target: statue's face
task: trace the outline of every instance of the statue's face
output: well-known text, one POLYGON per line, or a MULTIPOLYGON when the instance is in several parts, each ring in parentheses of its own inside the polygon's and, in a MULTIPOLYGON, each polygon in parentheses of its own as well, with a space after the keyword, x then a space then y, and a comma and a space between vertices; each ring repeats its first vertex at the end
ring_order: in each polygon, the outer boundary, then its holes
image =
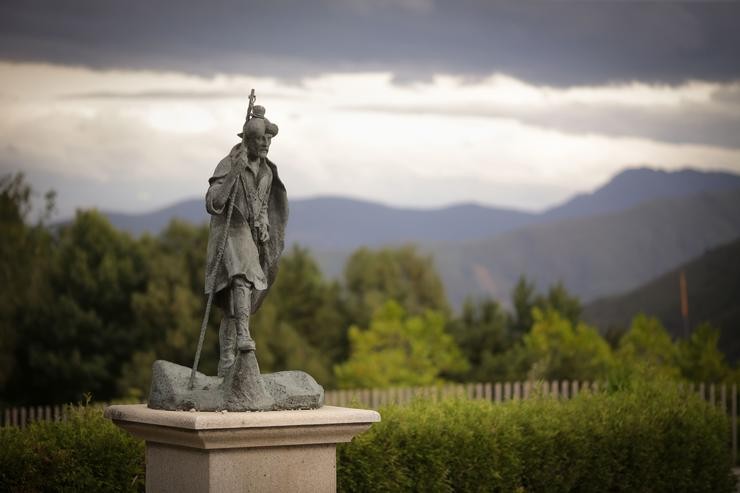
POLYGON ((269 151, 272 136, 268 134, 264 134, 260 136, 254 135, 249 135, 246 140, 248 153, 251 156, 258 156, 263 159, 266 158, 269 151))

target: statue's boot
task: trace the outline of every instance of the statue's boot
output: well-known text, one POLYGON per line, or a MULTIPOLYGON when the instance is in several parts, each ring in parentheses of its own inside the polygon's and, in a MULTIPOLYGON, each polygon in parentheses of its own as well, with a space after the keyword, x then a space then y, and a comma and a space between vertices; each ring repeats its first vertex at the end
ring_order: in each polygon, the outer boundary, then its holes
POLYGON ((256 347, 254 340, 250 337, 249 326, 251 311, 251 291, 250 286, 247 282, 240 280, 235 291, 235 306, 236 340, 238 349, 243 352, 248 351, 255 351, 256 347))
POLYGON ((239 350, 243 352, 248 351, 256 351, 256 346, 255 342, 251 337, 249 331, 249 317, 245 320, 241 319, 237 322, 237 346, 239 350))

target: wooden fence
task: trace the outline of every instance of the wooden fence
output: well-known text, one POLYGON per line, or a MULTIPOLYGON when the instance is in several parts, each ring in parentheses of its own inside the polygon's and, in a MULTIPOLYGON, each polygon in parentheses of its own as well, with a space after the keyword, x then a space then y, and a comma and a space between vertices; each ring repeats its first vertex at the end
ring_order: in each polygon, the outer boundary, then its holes
MULTIPOLYGON (((600 386, 598 382, 553 381, 549 382, 507 382, 456 384, 422 387, 404 387, 381 389, 334 390, 325 392, 325 405, 378 409, 387 404, 406 404, 415 399, 426 399, 434 401, 453 398, 481 399, 495 402, 522 399, 535 395, 542 395, 565 399, 573 397, 586 390, 598 390, 600 386)), ((737 463, 738 438, 737 434, 738 416, 738 390, 736 384, 705 384, 676 384, 688 391, 694 392, 709 403, 718 407, 728 414, 731 425, 731 445, 733 456, 733 463, 737 463)), ((66 406, 50 406, 12 407, 3 410, 0 425, 24 427, 35 421, 65 420, 66 406)))

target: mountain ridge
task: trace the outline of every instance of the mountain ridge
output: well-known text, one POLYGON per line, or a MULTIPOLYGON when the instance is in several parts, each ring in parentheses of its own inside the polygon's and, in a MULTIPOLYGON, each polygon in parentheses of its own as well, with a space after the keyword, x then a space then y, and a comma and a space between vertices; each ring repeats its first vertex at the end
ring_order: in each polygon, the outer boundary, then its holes
MULTIPOLYGON (((705 172, 688 169, 669 172, 642 167, 625 169, 591 193, 579 194, 558 205, 538 213, 503 207, 497 207, 471 203, 462 203, 436 208, 415 208, 391 206, 371 201, 337 196, 325 196, 292 200, 287 243, 299 243, 315 250, 327 250, 399 244, 410 242, 463 241, 487 238, 534 224, 575 217, 581 217, 619 211, 653 199, 681 196, 708 190, 720 190, 740 187, 740 175, 723 172, 705 172)), ((103 212, 115 226, 135 234, 159 233, 174 217, 197 224, 206 222, 208 218, 202 199, 186 200, 145 214, 126 214, 107 211, 103 212)))

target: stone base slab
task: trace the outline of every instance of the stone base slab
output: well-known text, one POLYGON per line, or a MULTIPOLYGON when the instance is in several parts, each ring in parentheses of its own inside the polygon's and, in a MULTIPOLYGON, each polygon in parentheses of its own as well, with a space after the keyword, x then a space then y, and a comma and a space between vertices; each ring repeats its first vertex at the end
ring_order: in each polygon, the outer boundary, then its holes
POLYGON ((169 411, 150 409, 143 405, 113 405, 106 409, 105 416, 124 429, 146 441, 147 480, 147 492, 270 492, 274 491, 317 492, 336 491, 336 444, 348 441, 380 420, 380 415, 375 411, 327 406, 312 410, 257 412, 201 412, 169 411))

